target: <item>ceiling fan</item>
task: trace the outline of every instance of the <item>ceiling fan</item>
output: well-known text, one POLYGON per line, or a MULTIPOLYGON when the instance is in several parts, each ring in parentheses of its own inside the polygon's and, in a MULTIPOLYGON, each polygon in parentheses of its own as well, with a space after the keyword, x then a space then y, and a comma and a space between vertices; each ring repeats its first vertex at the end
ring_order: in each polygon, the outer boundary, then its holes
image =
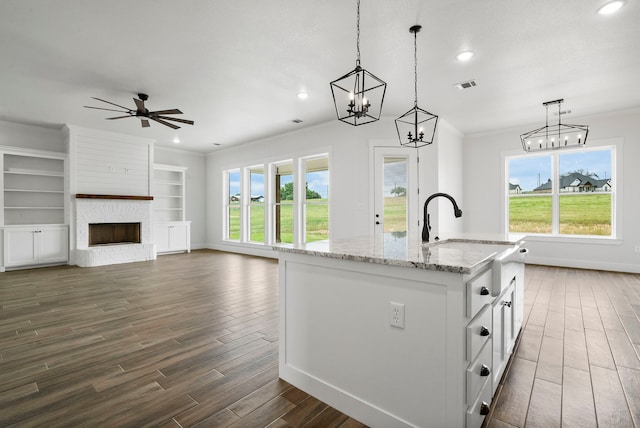
POLYGON ((136 108, 135 110, 95 97, 90 97, 93 99, 116 106, 125 110, 117 110, 113 109, 89 106, 83 106, 87 108, 125 113, 126 115, 107 118, 107 120, 122 119, 122 118, 135 117, 141 119, 141 127, 150 127, 149 120, 152 120, 174 129, 179 129, 180 127, 172 123, 168 122, 168 120, 193 125, 195 121, 170 117, 164 115, 177 114, 183 114, 179 109, 174 109, 154 111, 150 111, 146 108, 144 102, 149 99, 147 94, 139 93, 138 95, 139 99, 133 98, 136 108))

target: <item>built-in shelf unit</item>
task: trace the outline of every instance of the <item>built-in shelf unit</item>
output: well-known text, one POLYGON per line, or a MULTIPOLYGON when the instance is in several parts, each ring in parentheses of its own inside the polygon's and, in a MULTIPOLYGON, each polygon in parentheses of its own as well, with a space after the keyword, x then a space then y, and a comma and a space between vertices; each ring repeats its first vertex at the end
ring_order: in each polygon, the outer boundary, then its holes
POLYGON ((158 253, 168 253, 190 251, 190 221, 185 221, 185 197, 186 167, 160 164, 155 164, 153 169, 152 192, 154 198, 153 203, 154 239, 158 253))
POLYGON ((60 224, 65 223, 65 159, 61 157, 47 157, 43 155, 25 154, 15 154, 3 153, 3 221, 3 225, 60 224))
POLYGON ((153 189, 152 193, 154 197, 153 207, 154 217, 154 221, 185 221, 185 199, 184 195, 185 189, 185 180, 186 168, 169 165, 155 164, 153 174, 153 189))

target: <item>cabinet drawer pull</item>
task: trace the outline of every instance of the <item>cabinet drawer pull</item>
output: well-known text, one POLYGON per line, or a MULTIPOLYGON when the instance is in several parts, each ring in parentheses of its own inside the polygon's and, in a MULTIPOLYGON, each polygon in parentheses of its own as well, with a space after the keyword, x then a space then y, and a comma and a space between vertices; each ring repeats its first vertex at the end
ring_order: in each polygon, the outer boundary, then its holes
POLYGON ((510 301, 505 301, 501 303, 503 304, 503 305, 510 308, 512 306, 512 302, 510 301))
POLYGON ((489 414, 490 408, 489 404, 483 401, 480 407, 480 414, 484 416, 485 415, 489 414))
POLYGON ((483 286, 480 291, 480 295, 485 296, 490 294, 488 293, 490 293, 488 288, 483 286))
POLYGON ((487 327, 483 326, 481 326, 480 333, 481 336, 488 336, 490 333, 489 329, 487 327))
POLYGON ((485 377, 490 375, 491 372, 488 366, 484 364, 481 367, 480 372, 480 376, 481 376, 485 377))

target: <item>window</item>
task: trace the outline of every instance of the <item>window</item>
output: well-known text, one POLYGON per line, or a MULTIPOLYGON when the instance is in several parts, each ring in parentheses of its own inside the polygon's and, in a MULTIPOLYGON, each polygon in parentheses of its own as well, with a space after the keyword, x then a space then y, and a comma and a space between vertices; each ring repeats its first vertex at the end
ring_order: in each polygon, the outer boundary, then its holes
POLYGON ((224 171, 225 216, 223 235, 225 240, 261 244, 310 242, 329 239, 329 159, 327 154, 321 154, 224 171))
POLYGON ((580 236, 614 236, 614 206, 615 186, 613 182, 614 170, 615 147, 601 147, 596 149, 587 150, 559 151, 537 155, 526 155, 507 158, 508 196, 508 231, 512 233, 521 233, 580 236))
POLYGON ((275 165, 275 194, 274 237, 274 243, 294 243, 294 187, 293 164, 292 160, 275 165))
POLYGON ((226 187, 225 196, 226 204, 225 208, 226 214, 226 227, 224 236, 229 240, 240 240, 241 222, 241 205, 240 201, 241 197, 241 191, 240 170, 233 170, 226 173, 226 187))
POLYGON ((264 202, 265 198, 264 185, 264 166, 249 167, 249 176, 250 194, 248 206, 249 226, 249 240, 253 242, 264 242, 265 232, 265 213, 264 202))
POLYGON ((322 240, 328 240, 329 236, 329 174, 328 159, 327 156, 318 158, 308 158, 304 160, 305 168, 305 211, 305 242, 310 242, 322 240))

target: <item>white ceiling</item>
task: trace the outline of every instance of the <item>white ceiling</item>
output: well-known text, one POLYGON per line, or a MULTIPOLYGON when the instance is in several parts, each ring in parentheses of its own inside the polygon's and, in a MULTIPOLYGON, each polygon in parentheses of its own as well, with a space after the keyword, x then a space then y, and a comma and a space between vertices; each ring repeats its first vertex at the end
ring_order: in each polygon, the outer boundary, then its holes
MULTIPOLYGON (((157 139, 158 144, 172 146, 175 136, 181 140, 180 148, 209 153, 217 142, 224 147, 336 119, 329 82, 355 68, 355 0, 170 0, 1 0, 0 5, 0 119, 50 125, 71 124, 157 139), (151 110, 178 108, 185 113, 176 117, 195 120, 195 126, 186 125, 176 131, 154 122, 144 130, 137 119, 105 120, 112 113, 82 108, 86 105, 110 107, 89 98, 98 97, 133 108, 133 97, 141 91, 150 95, 147 107, 151 110), (311 95, 300 101, 295 95, 303 89, 311 95), (303 124, 293 124, 292 119, 303 119, 303 124)), ((393 128, 393 119, 413 107, 413 36, 407 29, 417 23, 423 27, 418 36, 418 105, 440 116, 465 134, 509 127, 544 123, 545 112, 541 102, 565 98, 564 108, 573 112, 562 120, 571 124, 570 118, 640 106, 640 6, 637 0, 629 0, 616 16, 597 16, 596 11, 606 0, 361 0, 361 57, 363 67, 388 83, 383 111, 384 121, 393 128), (467 63, 457 62, 455 54, 469 48, 477 54, 467 63), (458 91, 452 84, 475 78, 478 87, 458 91)))

